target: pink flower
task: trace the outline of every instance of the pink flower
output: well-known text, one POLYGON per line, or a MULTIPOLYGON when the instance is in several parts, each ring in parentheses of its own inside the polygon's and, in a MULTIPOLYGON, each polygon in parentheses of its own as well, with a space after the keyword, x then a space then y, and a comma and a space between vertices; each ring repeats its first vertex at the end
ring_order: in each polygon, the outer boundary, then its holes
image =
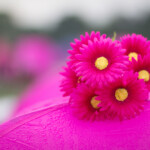
POLYGON ((61 72, 61 75, 65 76, 64 77, 62 80, 60 87, 61 87, 61 91, 64 92, 63 96, 70 96, 70 95, 72 92, 75 87, 76 89, 77 84, 80 83, 80 78, 76 76, 76 73, 70 68, 72 67, 66 67, 65 69, 64 67, 64 72, 61 72))
POLYGON ((138 61, 137 61, 134 59, 133 59, 131 64, 130 67, 132 71, 133 69, 133 71, 138 73, 138 79, 144 79, 145 82, 149 90, 150 90, 150 55, 147 55, 142 58, 139 54, 138 59, 138 61))
POLYGON ((98 107, 99 103, 101 102, 98 98, 97 100, 97 95, 95 93, 96 88, 92 88, 88 86, 87 86, 83 83, 82 83, 75 89, 74 90, 72 94, 71 93, 70 104, 71 105, 74 115, 76 115, 79 119, 92 120, 100 120, 101 117, 103 113, 101 112, 100 111, 100 107, 98 107))
POLYGON ((140 113, 144 106, 148 97, 148 91, 143 80, 137 80, 138 73, 134 74, 131 72, 127 72, 124 76, 119 78, 113 82, 109 84, 109 85, 98 90, 96 94, 98 95, 97 99, 101 99, 101 103, 100 104, 101 110, 105 110, 106 114, 107 112, 107 117, 111 119, 117 117, 122 120, 123 119, 130 119, 131 117, 135 117, 136 115, 140 113))
POLYGON ((80 35, 80 40, 76 39, 75 40, 74 39, 75 43, 71 43, 71 45, 72 49, 67 51, 72 55, 70 56, 69 57, 70 61, 67 63, 72 67, 73 67, 72 65, 76 62, 76 58, 75 56, 76 54, 80 54, 81 52, 80 53, 80 48, 84 45, 88 45, 88 41, 94 41, 94 39, 100 40, 101 38, 105 38, 106 36, 106 34, 104 34, 100 36, 100 32, 96 32, 96 34, 93 30, 89 36, 89 33, 87 32, 85 32, 85 37, 82 35, 80 35))
POLYGON ((54 56, 52 51, 55 50, 52 48, 54 48, 47 38, 35 35, 31 35, 29 36, 25 36, 19 39, 19 40, 16 44, 13 61, 14 68, 19 75, 26 75, 30 77, 35 77, 44 73, 48 70, 50 66, 53 61, 53 58, 54 56))
POLYGON ((129 57, 130 62, 132 59, 132 57, 136 59, 137 60, 138 55, 141 55, 142 57, 149 53, 150 51, 150 41, 147 41, 147 38, 146 38, 141 35, 137 35, 133 33, 134 34, 130 35, 128 34, 122 37, 121 38, 121 44, 123 48, 127 50, 126 53, 126 55, 130 56, 129 57))
POLYGON ((109 38, 105 39, 101 39, 100 41, 96 39, 95 38, 94 42, 90 41, 89 40, 88 45, 84 45, 81 49, 80 47, 80 53, 82 54, 77 54, 76 57, 79 60, 74 63, 75 69, 75 71, 77 75, 77 76, 81 76, 83 80, 85 80, 86 83, 93 86, 97 85, 101 86, 110 82, 117 78, 124 73, 127 69, 127 64, 129 63, 128 58, 128 57, 124 55, 125 51, 125 50, 120 47, 117 43, 114 42, 109 38))

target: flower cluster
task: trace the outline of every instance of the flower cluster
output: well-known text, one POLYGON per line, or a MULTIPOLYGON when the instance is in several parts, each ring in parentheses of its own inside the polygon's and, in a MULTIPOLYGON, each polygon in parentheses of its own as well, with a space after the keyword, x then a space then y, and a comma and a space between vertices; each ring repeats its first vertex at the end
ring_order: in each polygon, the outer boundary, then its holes
POLYGON ((92 31, 91 34, 85 33, 85 36, 81 35, 79 40, 75 39, 75 43, 71 43, 72 49, 68 51, 70 52, 69 60, 67 63, 67 67, 64 68, 64 72, 61 73, 64 77, 61 83, 61 91, 63 91, 65 96, 69 96, 70 100, 69 103, 74 113, 77 117, 81 119, 92 120, 113 119, 129 119, 136 116, 144 109, 144 105, 148 102, 148 93, 150 89, 150 55, 148 54, 150 51, 150 42, 146 38, 141 35, 131 34, 133 35, 126 35, 120 38, 120 40, 113 40, 105 35, 106 34, 101 35, 100 32, 96 32, 92 31))

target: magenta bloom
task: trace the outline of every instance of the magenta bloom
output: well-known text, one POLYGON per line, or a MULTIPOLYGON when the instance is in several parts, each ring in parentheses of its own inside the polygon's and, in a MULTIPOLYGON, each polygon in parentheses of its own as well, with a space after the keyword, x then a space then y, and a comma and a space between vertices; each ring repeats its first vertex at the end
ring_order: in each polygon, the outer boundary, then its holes
POLYGON ((80 81, 79 77, 77 77, 75 72, 70 68, 72 67, 66 67, 65 69, 64 67, 64 72, 63 72, 60 74, 64 76, 64 78, 62 80, 60 87, 61 87, 61 91, 64 92, 63 96, 70 96, 70 95, 72 92, 75 87, 76 89, 77 84, 81 82, 80 81))
POLYGON ((121 38, 121 44, 123 48, 127 50, 126 52, 126 56, 127 55, 129 56, 129 60, 132 60, 132 57, 136 59, 137 60, 138 55, 141 55, 142 57, 149 53, 150 51, 150 42, 146 40, 148 39, 146 38, 141 35, 137 35, 133 33, 134 34, 130 35, 128 34, 122 37, 121 38))
POLYGON ((22 74, 33 77, 40 75, 44 73, 48 70, 50 66, 53 61, 53 58, 54 56, 52 51, 54 50, 51 44, 47 38, 34 35, 30 35, 32 36, 26 36, 21 38, 16 44, 16 48, 14 52, 14 60, 13 64, 16 71, 17 73, 22 75, 22 74))
POLYGON ((83 80, 85 80, 86 83, 90 85, 97 85, 102 86, 102 85, 112 81, 117 78, 127 70, 127 65, 129 62, 127 56, 124 55, 125 51, 125 50, 120 47, 120 46, 116 44, 118 43, 112 42, 112 40, 108 38, 106 39, 101 39, 100 41, 96 40, 93 41, 95 42, 90 41, 89 40, 88 45, 84 45, 82 49, 81 47, 80 50, 81 54, 77 54, 76 57, 79 60, 74 63, 75 69, 75 71, 77 75, 77 76, 81 76, 83 80))
POLYGON ((144 106, 148 97, 148 91, 143 80, 137 80, 138 74, 134 74, 131 72, 127 72, 124 76, 119 78, 113 82, 108 85, 109 86, 104 87, 97 91, 98 97, 98 99, 102 99, 101 100, 100 106, 102 107, 101 110, 105 110, 105 111, 107 114, 108 118, 112 118, 119 117, 119 119, 130 119, 131 117, 135 117, 136 115, 140 113, 144 106))
POLYGON ((100 102, 100 101, 101 100, 97 99, 97 95, 95 93, 96 88, 92 88, 88 86, 84 85, 86 84, 81 83, 76 89, 75 88, 72 94, 71 93, 70 104, 71 106, 74 114, 80 119, 91 120, 100 120, 101 117, 103 113, 101 112, 100 111, 100 107, 98 107, 98 106, 100 102))
POLYGON ((150 90, 150 55, 147 55, 142 58, 141 56, 138 56, 138 61, 137 61, 134 59, 133 59, 131 64, 130 67, 132 71, 133 69, 133 71, 138 73, 138 79, 144 79, 145 82, 149 90, 150 90))
POLYGON ((75 40, 74 39, 75 43, 71 43, 71 45, 72 49, 68 51, 71 55, 72 56, 69 56, 70 61, 67 63, 72 67, 73 67, 72 65, 76 62, 76 58, 75 56, 76 54, 80 54, 81 52, 80 53, 80 48, 84 45, 88 45, 88 41, 94 41, 94 39, 100 40, 101 38, 105 38, 106 36, 106 34, 100 35, 100 32, 96 32, 96 34, 93 30, 89 36, 89 33, 87 32, 85 32, 85 37, 82 35, 80 35, 80 40, 76 39, 75 40))

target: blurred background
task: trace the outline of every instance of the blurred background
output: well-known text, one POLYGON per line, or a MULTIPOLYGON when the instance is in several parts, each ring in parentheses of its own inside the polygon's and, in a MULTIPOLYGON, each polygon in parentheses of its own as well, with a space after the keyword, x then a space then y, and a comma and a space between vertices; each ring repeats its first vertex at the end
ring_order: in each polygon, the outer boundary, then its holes
POLYGON ((150 0, 78 0, 74 1, 68 0, 0 0, 0 123, 1 123, 10 117, 20 99, 20 95, 23 95, 24 91, 30 87, 42 77, 48 75, 50 79, 53 74, 60 72, 62 66, 64 65, 68 55, 66 50, 70 49, 70 42, 77 38, 86 31, 91 32, 92 30, 107 34, 109 36, 113 36, 113 31, 117 32, 117 36, 120 36, 126 33, 133 33, 143 34, 145 37, 150 38, 150 0))

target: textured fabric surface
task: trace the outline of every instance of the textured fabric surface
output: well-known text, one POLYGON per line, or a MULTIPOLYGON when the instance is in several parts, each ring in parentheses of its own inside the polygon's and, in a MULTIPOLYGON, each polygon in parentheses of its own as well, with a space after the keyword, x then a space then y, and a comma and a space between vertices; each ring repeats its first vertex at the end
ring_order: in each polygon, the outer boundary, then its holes
POLYGON ((99 149, 108 150, 149 150, 150 146, 150 104, 145 108, 144 112, 140 113, 142 114, 133 119, 124 121, 123 122, 117 121, 108 121, 92 122, 79 120, 74 117, 71 112, 70 108, 67 103, 63 103, 48 108, 35 111, 29 114, 24 115, 17 117, 6 123, 0 126, 0 150, 5 150, 9 149, 16 150, 30 150, 34 149, 39 150, 51 150, 49 149, 58 150, 101 150, 99 149))

